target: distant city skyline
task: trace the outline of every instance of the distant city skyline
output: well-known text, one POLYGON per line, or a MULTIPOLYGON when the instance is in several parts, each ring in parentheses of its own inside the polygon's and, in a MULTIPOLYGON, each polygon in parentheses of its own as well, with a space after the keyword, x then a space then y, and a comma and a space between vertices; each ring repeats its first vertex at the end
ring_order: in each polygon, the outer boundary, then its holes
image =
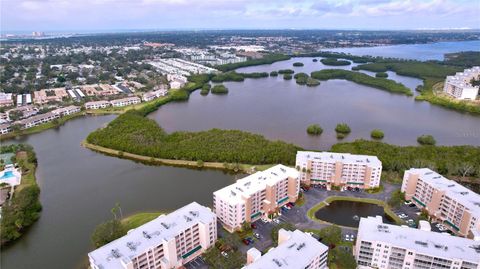
POLYGON ((46 31, 97 32, 142 30, 181 30, 232 29, 319 29, 390 30, 453 29, 480 29, 480 0, 475 0, 345 0, 334 1, 292 0, 267 0, 263 1, 243 0, 212 0, 208 1, 194 0, 85 0, 81 1, 55 0, 1 0, 1 33, 25 31, 46 31))

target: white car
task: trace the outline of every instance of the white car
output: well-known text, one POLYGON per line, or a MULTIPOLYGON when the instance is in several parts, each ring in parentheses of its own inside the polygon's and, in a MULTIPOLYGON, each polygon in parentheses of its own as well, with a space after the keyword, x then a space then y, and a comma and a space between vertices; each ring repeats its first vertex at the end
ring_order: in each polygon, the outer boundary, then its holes
POLYGON ((273 222, 277 224, 280 224, 280 220, 278 219, 273 219, 273 222))
POLYGON ((222 256, 224 256, 226 259, 228 257, 228 253, 224 251, 221 252, 222 256))

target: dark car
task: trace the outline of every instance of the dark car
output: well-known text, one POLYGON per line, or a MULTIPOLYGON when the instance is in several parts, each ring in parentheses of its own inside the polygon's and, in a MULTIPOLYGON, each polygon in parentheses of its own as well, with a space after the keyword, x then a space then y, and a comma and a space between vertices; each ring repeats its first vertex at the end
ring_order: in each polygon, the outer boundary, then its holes
POLYGON ((257 227, 257 225, 253 223, 252 222, 251 227, 252 229, 256 229, 257 227))
POLYGON ((243 239, 242 242, 246 245, 250 245, 250 241, 246 239, 243 239))

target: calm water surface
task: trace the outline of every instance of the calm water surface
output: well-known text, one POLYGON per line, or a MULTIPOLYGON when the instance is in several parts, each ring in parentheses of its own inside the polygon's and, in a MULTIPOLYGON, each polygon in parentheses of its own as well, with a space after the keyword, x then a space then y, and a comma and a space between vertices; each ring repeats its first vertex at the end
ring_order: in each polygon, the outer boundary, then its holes
POLYGON ((90 235, 97 224, 112 217, 110 210, 118 201, 121 205, 123 214, 127 215, 140 211, 157 211, 167 209, 175 209, 193 201, 211 206, 212 192, 233 182, 234 176, 218 171, 205 170, 203 171, 171 167, 148 166, 131 161, 105 156, 81 147, 80 142, 92 131, 112 120, 113 116, 80 118, 70 121, 57 130, 49 130, 15 142, 29 143, 34 146, 39 162, 37 176, 41 190, 41 201, 43 208, 39 221, 17 242, 11 246, 1 250, 1 269, 60 268, 85 268, 87 253, 91 250, 90 235))
MULTIPOLYGON (((198 91, 193 93, 188 102, 167 104, 149 116, 157 121, 168 132, 183 130, 196 131, 214 128, 227 129, 238 129, 265 135, 268 139, 280 139, 296 144, 308 149, 328 149, 334 144, 338 142, 334 130, 337 123, 347 122, 353 131, 349 136, 341 141, 352 141, 360 138, 369 139, 371 130, 379 128, 385 132, 384 142, 401 145, 416 145, 416 137, 425 134, 432 134, 440 145, 480 145, 480 117, 462 113, 431 105, 427 102, 416 102, 413 97, 395 94, 342 80, 323 81, 319 87, 309 87, 297 85, 294 80, 286 81, 281 76, 274 78, 248 79, 243 82, 229 82, 224 84, 231 90, 228 95, 215 95, 201 96, 198 91), (319 137, 308 136, 305 131, 307 126, 314 123, 320 124, 325 132, 319 137)), ((297 58, 273 64, 243 68, 238 72, 260 72, 291 68, 299 72, 309 72, 326 68, 321 64, 312 62, 312 58, 297 58), (305 62, 305 67, 292 67, 292 63, 298 61, 305 62)), ((390 78, 403 83, 413 89, 422 82, 417 79, 399 76, 389 71, 390 78)))
POLYGON ((374 204, 353 202, 349 201, 334 201, 327 206, 315 212, 315 218, 326 221, 332 223, 344 226, 353 227, 358 227, 360 217, 377 216, 382 216, 384 223, 392 223, 387 217, 382 207, 374 204))
POLYGON ((480 41, 476 41, 446 42, 441 42, 425 44, 400 45, 390 46, 354 48, 347 48, 329 49, 329 51, 343 52, 355 55, 368 55, 386 57, 400 58, 422 60, 444 60, 444 54, 463 51, 480 51, 480 41))

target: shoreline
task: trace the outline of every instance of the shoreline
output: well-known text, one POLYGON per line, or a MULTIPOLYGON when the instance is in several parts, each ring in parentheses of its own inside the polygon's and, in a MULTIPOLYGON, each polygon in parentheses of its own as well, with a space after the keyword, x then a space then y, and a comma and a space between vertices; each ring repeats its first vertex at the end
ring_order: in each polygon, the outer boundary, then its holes
MULTIPOLYGON (((242 173, 251 174, 257 171, 261 171, 269 168, 275 164, 264 165, 242 164, 238 164, 238 170, 234 167, 226 167, 225 163, 217 162, 205 162, 201 165, 198 164, 197 161, 179 160, 158 158, 135 154, 112 149, 92 144, 84 140, 81 142, 81 146, 96 152, 102 153, 106 155, 138 161, 144 163, 155 165, 162 165, 184 167, 198 169, 202 169, 207 168, 219 170, 229 171, 237 173, 242 173)), ((230 165, 234 164, 228 163, 230 165)))

